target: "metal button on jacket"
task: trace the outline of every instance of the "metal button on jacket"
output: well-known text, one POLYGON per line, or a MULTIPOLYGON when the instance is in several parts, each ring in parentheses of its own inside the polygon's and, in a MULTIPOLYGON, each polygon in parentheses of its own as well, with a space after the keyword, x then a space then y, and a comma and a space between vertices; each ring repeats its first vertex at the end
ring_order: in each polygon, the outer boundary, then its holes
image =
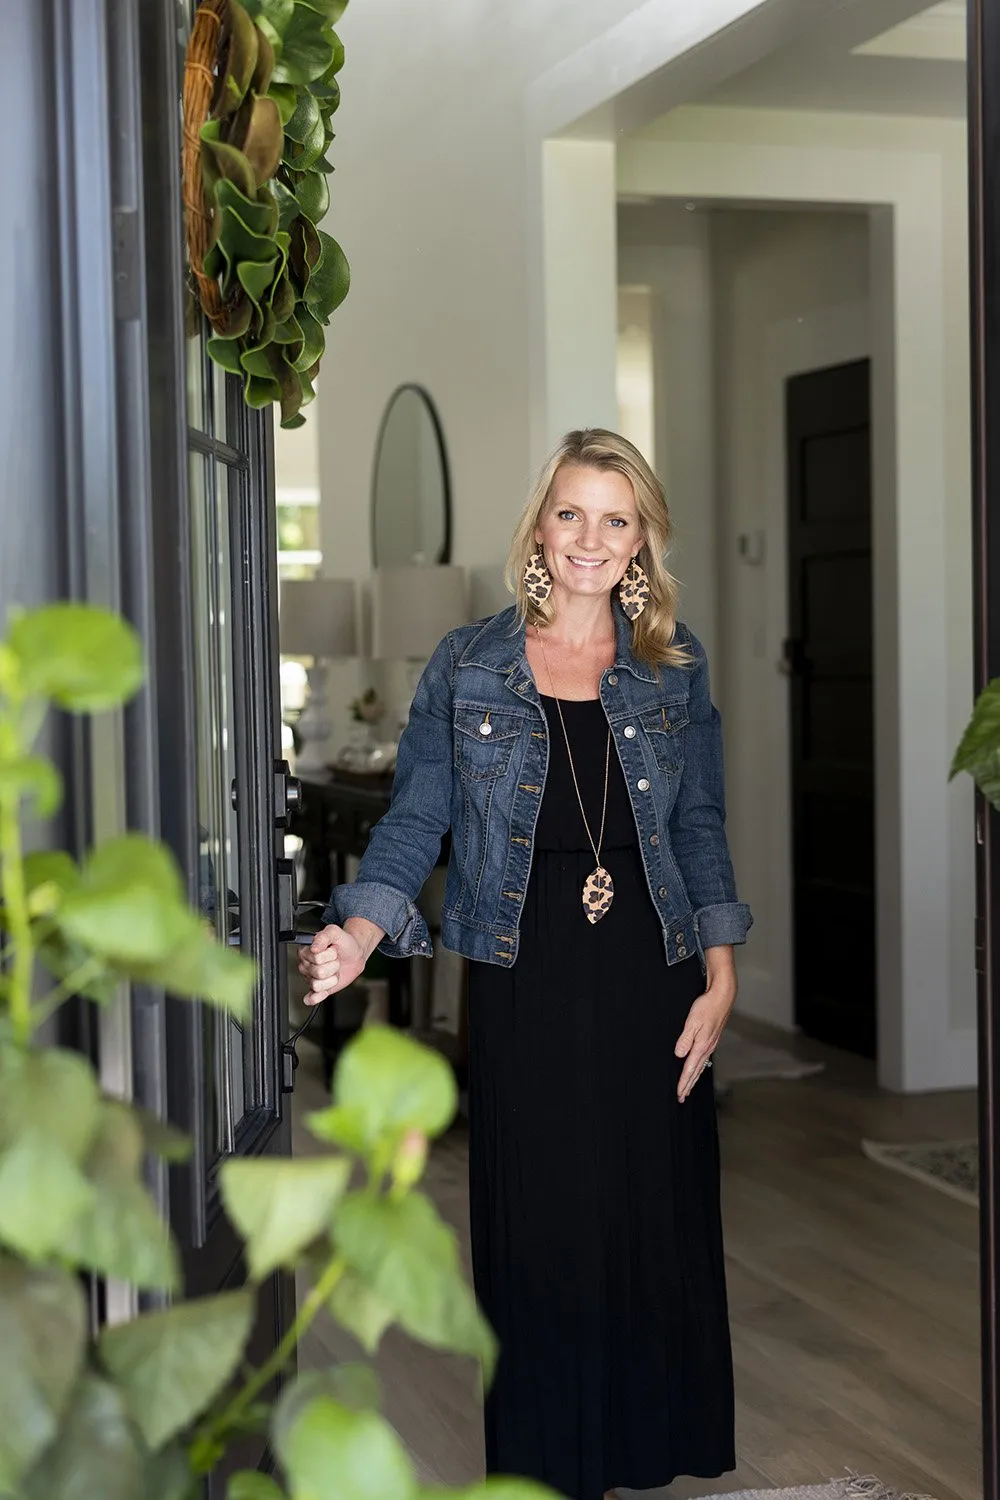
POLYGON ((636 732, 634 727, 631 725, 627 725, 623 731, 625 738, 634 738, 636 732))
POLYGON ((645 792, 649 789, 650 782, 646 778, 642 778, 637 783, 638 790, 645 792))
POLYGON ((485 721, 479 725, 479 733, 484 736, 488 736, 492 734, 492 727, 489 722, 485 721))
POLYGON ((658 889, 658 895, 662 898, 667 897, 668 891, 666 887, 661 885, 658 889))
POLYGON ((608 683, 611 685, 617 685, 618 679, 616 673, 611 673, 608 678, 608 683))

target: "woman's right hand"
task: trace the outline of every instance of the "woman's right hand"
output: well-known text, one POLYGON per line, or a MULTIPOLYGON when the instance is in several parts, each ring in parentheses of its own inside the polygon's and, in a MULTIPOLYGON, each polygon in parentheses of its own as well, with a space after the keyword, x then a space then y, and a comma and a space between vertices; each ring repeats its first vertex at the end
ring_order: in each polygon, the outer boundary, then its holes
POLYGON ((354 982, 364 970, 367 955, 356 937, 338 925, 328 925, 318 932, 309 947, 301 949, 298 964, 299 972, 309 981, 310 989, 304 998, 307 1005, 315 1005, 354 982))

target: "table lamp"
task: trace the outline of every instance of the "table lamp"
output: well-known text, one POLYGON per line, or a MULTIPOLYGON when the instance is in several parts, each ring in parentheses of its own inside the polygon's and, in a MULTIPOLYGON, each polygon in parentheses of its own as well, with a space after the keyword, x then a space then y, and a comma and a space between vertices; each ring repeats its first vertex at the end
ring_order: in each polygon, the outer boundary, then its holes
POLYGON ((356 621, 356 589, 353 581, 336 579, 284 580, 279 591, 279 650, 282 655, 311 658, 313 663, 307 670, 307 699, 296 724, 300 745, 296 760, 296 771, 315 774, 325 769, 327 757, 325 747, 333 728, 328 713, 326 699, 326 659, 355 656, 358 649, 356 621))
POLYGON ((464 569, 451 565, 377 567, 372 574, 371 600, 372 616, 372 656, 377 659, 411 662, 408 685, 411 701, 420 669, 449 630, 469 621, 467 582, 464 569))
POLYGON ((377 659, 427 661, 446 632, 467 621, 467 588, 464 568, 448 565, 382 567, 374 570, 372 581, 373 656, 377 659))

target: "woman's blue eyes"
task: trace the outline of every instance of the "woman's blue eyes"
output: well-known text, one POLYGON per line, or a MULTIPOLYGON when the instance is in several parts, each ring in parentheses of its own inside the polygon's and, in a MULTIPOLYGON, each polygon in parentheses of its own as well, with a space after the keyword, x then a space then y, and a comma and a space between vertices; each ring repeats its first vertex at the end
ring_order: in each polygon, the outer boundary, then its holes
MULTIPOLYGON (((618 528, 627 526, 629 524, 624 518, 616 517, 611 519, 611 525, 618 528)), ((568 510, 562 510, 556 514, 558 519, 575 518, 575 513, 568 510)))

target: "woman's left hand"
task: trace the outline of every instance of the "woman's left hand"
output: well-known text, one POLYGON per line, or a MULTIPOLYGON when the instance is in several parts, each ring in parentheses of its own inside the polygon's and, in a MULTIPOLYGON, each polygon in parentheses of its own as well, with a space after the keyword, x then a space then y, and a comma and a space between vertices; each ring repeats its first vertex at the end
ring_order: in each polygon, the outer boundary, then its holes
POLYGON ((706 1066, 718 1043, 735 1003, 737 992, 737 979, 732 947, 725 945, 705 950, 707 989, 692 1005, 683 1030, 675 1047, 675 1054, 686 1059, 678 1083, 678 1101, 684 1102, 706 1066))

